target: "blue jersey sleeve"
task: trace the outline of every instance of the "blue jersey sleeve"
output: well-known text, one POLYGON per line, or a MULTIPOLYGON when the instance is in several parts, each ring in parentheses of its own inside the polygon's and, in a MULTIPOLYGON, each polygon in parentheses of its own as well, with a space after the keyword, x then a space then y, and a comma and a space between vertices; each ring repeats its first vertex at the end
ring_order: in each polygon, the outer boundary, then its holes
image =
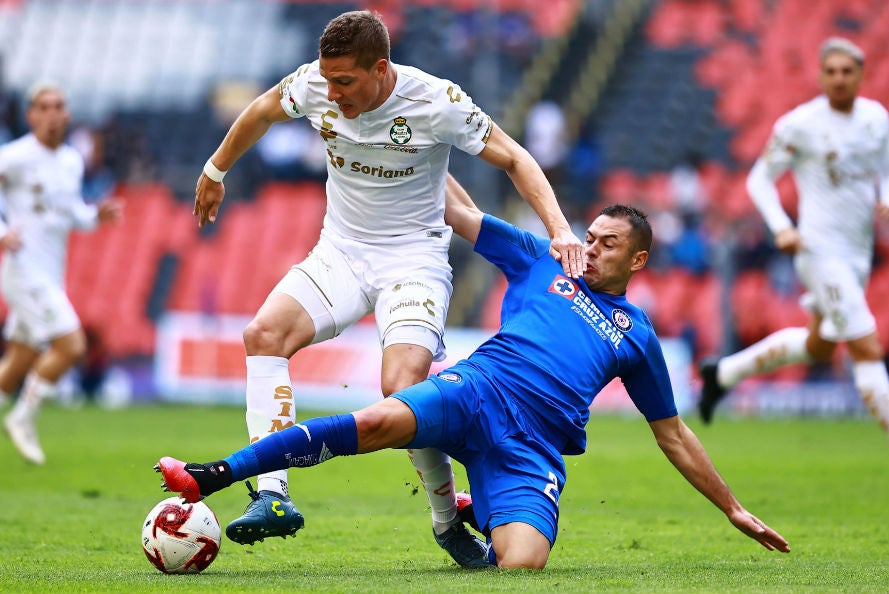
POLYGON ((621 374, 621 379, 630 397, 639 411, 643 414, 647 421, 651 422, 674 416, 678 414, 666 363, 660 344, 655 333, 650 331, 644 351, 644 356, 627 372, 621 374))
POLYGON ((513 279, 521 272, 528 269, 531 265, 549 252, 549 241, 513 225, 489 214, 484 214, 481 229, 474 247, 475 251, 500 268, 508 279, 513 279))

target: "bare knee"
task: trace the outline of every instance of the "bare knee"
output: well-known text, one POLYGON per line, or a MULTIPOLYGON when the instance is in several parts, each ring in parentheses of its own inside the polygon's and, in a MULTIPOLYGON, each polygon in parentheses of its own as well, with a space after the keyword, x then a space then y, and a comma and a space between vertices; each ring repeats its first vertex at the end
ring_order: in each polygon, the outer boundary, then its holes
POLYGON ((365 453, 386 448, 401 447, 410 442, 416 434, 416 420, 410 408, 403 402, 397 399, 385 399, 352 414, 355 421, 358 439, 358 453, 365 453))
POLYGON ((806 351, 813 360, 818 363, 830 363, 836 348, 836 343, 827 341, 823 339, 815 332, 810 331, 809 335, 806 341, 806 351))
POLYGON ((87 348, 86 338, 82 329, 55 340, 50 343, 50 350, 54 351, 61 358, 72 365, 85 356, 87 348))
POLYGON ((432 353, 424 347, 411 344, 395 344, 389 346, 384 350, 381 374, 381 389, 385 397, 423 381, 428 375, 432 360, 432 353))
POLYGON ((515 522, 495 527, 491 535, 498 567, 505 569, 518 569, 522 568, 540 570, 544 568, 547 562, 550 551, 550 543, 547 537, 531 525, 518 522, 515 522))
POLYGON ((274 356, 289 358, 300 349, 310 344, 314 336, 314 328, 309 320, 308 327, 297 320, 279 321, 258 315, 247 325, 243 333, 243 340, 247 356, 255 355, 274 356))
POLYGON ((243 339, 245 350, 247 355, 270 355, 274 354, 281 342, 283 334, 280 330, 259 317, 254 317, 246 327, 243 333, 243 339))

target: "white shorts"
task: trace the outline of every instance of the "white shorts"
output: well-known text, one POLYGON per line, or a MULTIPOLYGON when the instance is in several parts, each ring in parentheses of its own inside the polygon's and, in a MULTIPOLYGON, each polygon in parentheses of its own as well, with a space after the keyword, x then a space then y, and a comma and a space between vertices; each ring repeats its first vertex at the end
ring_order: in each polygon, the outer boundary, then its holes
POLYGON ((876 321, 866 301, 865 290, 870 271, 868 265, 862 262, 857 264, 848 259, 803 253, 796 256, 794 261, 798 277, 809 291, 801 297, 800 302, 804 307, 821 315, 823 320, 819 328, 819 334, 823 339, 833 342, 843 342, 863 337, 876 331, 876 321))
POLYGON ((2 292, 8 306, 9 311, 4 328, 4 339, 25 344, 39 351, 45 349, 51 340, 71 333, 80 328, 81 323, 73 306, 62 288, 58 284, 36 276, 24 275, 10 266, 3 266, 2 279, 2 292))
POLYGON ((448 259, 451 230, 424 232, 393 239, 384 244, 370 244, 342 238, 324 230, 318 243, 304 261, 292 267, 272 291, 290 295, 304 307, 313 320, 315 327, 314 343, 333 338, 369 313, 374 312, 382 349, 392 344, 417 344, 430 350, 436 362, 445 359, 443 336, 445 321, 452 289, 452 274, 448 259))

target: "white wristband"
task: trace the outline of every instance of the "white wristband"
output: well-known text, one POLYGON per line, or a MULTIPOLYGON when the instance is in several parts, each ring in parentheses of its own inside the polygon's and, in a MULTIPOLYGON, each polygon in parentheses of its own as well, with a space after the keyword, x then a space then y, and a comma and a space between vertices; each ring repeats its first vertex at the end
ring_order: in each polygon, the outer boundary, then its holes
POLYGON ((210 179, 215 182, 222 182, 224 177, 227 172, 220 170, 213 164, 211 159, 208 159, 203 168, 203 173, 210 179))

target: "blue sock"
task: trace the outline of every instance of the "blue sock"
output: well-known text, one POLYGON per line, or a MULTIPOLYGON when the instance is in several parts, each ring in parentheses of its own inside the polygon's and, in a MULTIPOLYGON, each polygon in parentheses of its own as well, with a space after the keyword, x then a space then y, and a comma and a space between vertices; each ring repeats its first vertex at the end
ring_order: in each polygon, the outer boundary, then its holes
POLYGON ((285 469, 293 466, 300 467, 313 466, 336 456, 345 455, 355 455, 357 451, 357 429, 354 417, 350 414, 308 419, 284 430, 273 433, 234 453, 224 460, 231 466, 232 481, 237 481, 275 470, 285 469))

